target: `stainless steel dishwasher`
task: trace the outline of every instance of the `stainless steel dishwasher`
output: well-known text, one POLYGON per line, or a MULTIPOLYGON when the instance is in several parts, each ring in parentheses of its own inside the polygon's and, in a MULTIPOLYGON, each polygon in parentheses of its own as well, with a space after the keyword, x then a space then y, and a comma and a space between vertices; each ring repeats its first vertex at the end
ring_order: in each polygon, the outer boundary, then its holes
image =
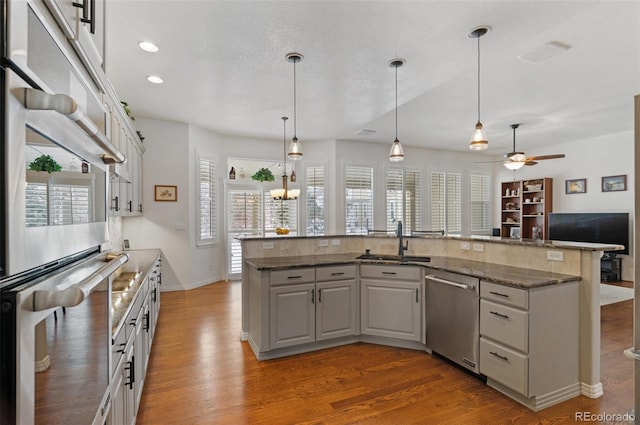
POLYGON ((479 279, 464 275, 436 270, 427 271, 425 296, 426 300, 426 346, 437 353, 479 375, 479 279))

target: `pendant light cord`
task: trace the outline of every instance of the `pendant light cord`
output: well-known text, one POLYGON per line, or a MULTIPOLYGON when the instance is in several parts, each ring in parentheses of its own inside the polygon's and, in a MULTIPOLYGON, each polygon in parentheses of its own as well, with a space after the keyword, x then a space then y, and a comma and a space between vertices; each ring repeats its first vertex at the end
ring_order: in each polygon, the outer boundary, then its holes
POLYGON ((478 118, 478 122, 480 122, 480 37, 477 37, 477 70, 478 68, 477 77, 477 100, 478 118))
POLYGON ((294 89, 294 135, 293 139, 297 139, 297 132, 296 107, 296 65, 297 59, 295 58, 293 59, 294 69, 294 77, 293 75, 294 89))
POLYGON ((397 141, 398 137, 397 138, 398 130, 398 106, 397 95, 398 91, 397 86, 398 88, 397 78, 398 64, 395 64, 395 138, 397 141))

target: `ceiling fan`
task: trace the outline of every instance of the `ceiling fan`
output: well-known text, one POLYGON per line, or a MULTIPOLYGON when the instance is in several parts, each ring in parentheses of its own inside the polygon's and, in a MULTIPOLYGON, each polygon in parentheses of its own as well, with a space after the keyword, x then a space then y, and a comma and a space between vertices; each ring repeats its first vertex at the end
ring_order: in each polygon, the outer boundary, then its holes
POLYGON ((565 154, 558 154, 535 156, 528 157, 522 152, 516 151, 515 144, 515 133, 520 124, 512 124, 511 127, 513 130, 513 151, 505 155, 506 160, 502 161, 482 161, 485 162, 502 162, 505 167, 511 170, 516 170, 525 165, 530 166, 535 165, 541 160, 564 158, 565 154))

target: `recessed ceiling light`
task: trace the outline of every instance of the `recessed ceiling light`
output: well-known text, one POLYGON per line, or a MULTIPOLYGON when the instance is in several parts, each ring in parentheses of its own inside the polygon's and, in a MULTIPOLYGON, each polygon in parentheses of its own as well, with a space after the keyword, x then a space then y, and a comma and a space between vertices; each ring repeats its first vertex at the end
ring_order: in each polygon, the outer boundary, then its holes
POLYGON ((142 50, 153 53, 158 51, 159 50, 158 46, 153 43, 149 41, 141 41, 140 43, 139 41, 139 46, 142 50))
POLYGON ((163 79, 160 77, 156 75, 149 75, 146 77, 149 82, 156 84, 161 84, 163 83, 163 79))

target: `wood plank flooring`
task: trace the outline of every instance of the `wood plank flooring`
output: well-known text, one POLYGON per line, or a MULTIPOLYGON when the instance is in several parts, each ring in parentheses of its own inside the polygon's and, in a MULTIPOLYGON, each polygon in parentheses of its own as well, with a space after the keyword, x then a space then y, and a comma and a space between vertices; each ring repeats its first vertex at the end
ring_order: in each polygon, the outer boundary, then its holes
POLYGON ((137 421, 139 425, 178 424, 494 424, 576 424, 576 412, 623 414, 632 409, 633 397, 632 362, 624 358, 622 351, 632 346, 632 300, 602 307, 602 380, 605 395, 597 399, 581 396, 539 412, 533 412, 485 385, 482 381, 436 357, 423 352, 361 343, 280 359, 258 362, 247 343, 238 341, 241 328, 240 282, 219 282, 195 290, 163 293, 162 306, 137 421))

